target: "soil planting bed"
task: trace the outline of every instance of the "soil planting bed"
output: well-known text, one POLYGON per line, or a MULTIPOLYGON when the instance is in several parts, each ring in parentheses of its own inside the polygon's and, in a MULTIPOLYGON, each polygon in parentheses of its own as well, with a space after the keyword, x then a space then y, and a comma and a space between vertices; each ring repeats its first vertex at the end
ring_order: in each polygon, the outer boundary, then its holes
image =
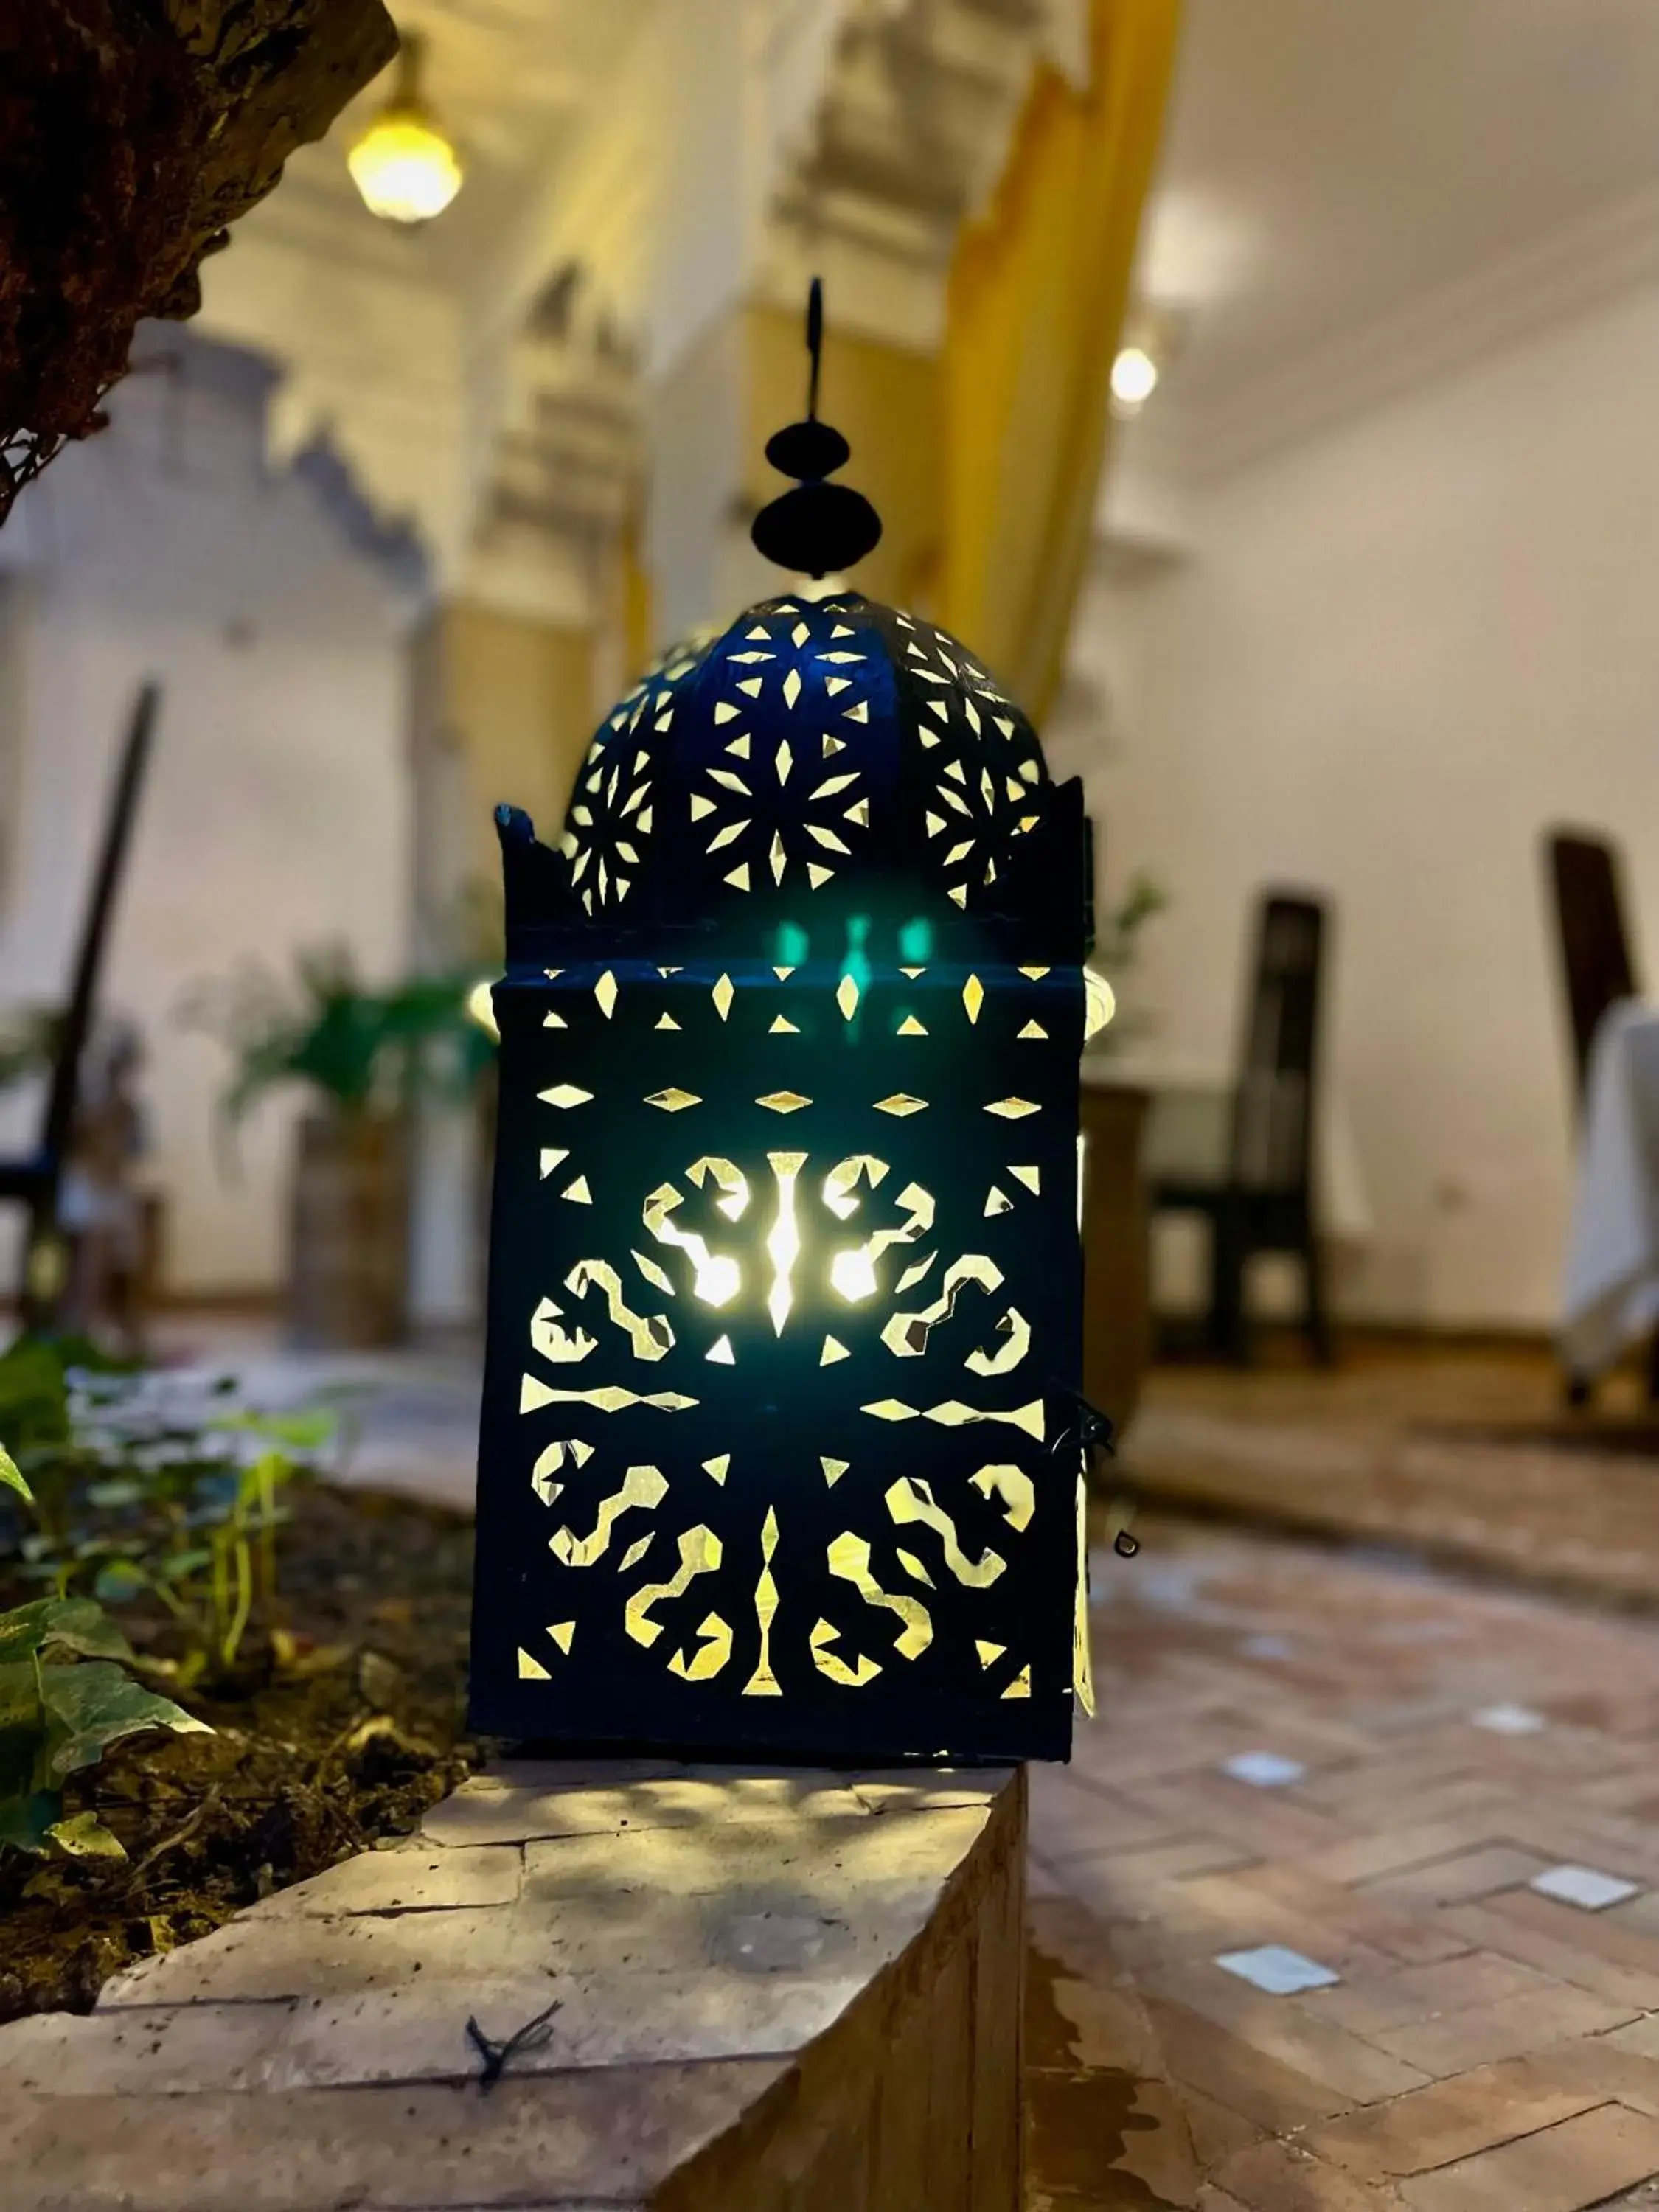
MULTIPOLYGON (((465 1736, 464 1708, 472 1532, 469 1518, 408 1499, 319 1485, 291 1492, 293 1517, 279 1540, 283 1665, 266 1639, 250 1638, 247 1665, 210 1695, 167 1690, 215 1729, 215 1735, 144 1735, 114 1747, 101 1765, 70 1778, 66 1810, 94 1809, 125 1846, 127 1860, 41 1860, 8 1851, 0 1860, 0 2021, 39 2010, 90 2010, 106 1978, 136 1960, 211 1931, 246 1905, 380 1841, 411 1832, 425 1811, 478 1764, 482 1752, 465 1736)), ((172 1630, 166 1614, 123 1607, 119 1623, 141 1656, 167 1656, 172 1630)), ((39 1586, 14 1582, 0 1559, 0 1609, 40 1595, 39 1586)))

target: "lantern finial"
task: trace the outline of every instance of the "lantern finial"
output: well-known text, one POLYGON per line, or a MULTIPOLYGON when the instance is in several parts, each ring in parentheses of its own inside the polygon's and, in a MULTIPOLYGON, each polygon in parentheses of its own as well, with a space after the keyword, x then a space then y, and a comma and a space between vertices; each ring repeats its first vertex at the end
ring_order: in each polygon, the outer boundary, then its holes
POLYGON ((756 517, 750 531, 752 542, 767 559, 792 573, 817 578, 847 568, 872 551, 882 536, 881 519, 869 500, 852 488, 826 481, 850 459, 850 447, 841 433, 817 418, 823 329, 822 280, 815 276, 810 288, 805 330, 810 362, 807 416, 775 433, 766 447, 767 460, 781 473, 797 478, 795 487, 769 503, 756 517))

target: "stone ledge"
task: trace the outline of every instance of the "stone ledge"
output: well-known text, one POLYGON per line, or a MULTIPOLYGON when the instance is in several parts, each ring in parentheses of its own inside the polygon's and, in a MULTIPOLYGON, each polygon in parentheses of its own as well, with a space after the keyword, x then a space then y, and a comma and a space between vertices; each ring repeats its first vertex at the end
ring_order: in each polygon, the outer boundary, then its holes
POLYGON ((0 2031, 0 2157, 11 2212, 314 2212, 345 2203, 368 2212, 570 2212, 596 2205, 738 2212, 898 2206, 1003 2212, 1018 2203, 1018 2070, 1024 1811, 1024 1778, 1012 1774, 763 1772, 616 1764, 509 1764, 465 1784, 406 1845, 362 1856, 252 1908, 213 1936, 139 1965, 108 1984, 93 2016, 43 2015, 0 2031), (556 2002, 544 2035, 484 2094, 467 2017, 500 2042, 556 2002))

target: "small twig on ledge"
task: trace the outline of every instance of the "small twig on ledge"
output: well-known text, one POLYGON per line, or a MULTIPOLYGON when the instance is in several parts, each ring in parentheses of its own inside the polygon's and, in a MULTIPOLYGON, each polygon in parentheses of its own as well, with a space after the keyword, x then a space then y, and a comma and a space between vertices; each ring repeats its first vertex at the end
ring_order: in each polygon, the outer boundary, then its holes
POLYGON ((191 1814, 177 1828, 154 1845, 131 1869, 129 1877, 129 1886, 135 1886, 155 1863, 192 1836, 219 1802, 220 1790, 217 1784, 212 1786, 191 1814))
POLYGON ((550 2039, 553 2017, 561 2008, 561 2001, 556 2000, 501 2044, 496 2043, 482 2030, 475 2017, 469 2016, 465 2033, 483 2060, 480 2079, 481 2092, 486 2094, 497 2083, 511 2060, 523 2051, 543 2048, 550 2039))

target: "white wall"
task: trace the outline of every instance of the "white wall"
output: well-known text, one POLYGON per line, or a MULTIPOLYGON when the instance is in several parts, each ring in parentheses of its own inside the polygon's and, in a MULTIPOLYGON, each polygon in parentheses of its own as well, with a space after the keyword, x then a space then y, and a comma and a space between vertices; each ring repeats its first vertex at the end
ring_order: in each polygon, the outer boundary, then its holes
MULTIPOLYGON (((279 1279, 283 1110, 261 1109, 244 1133, 240 1179, 226 1181, 216 1163, 213 1122, 226 1061, 214 1042, 179 1030, 175 1011, 185 987, 255 957, 281 967, 296 945, 343 936, 374 975, 390 973, 405 957, 410 844, 398 605, 374 570, 350 554, 304 483, 269 477, 261 461, 266 374, 251 359, 168 332, 149 333, 142 350, 179 356, 182 373, 135 379, 117 391, 111 430, 62 457, 24 496, 0 541, 0 564, 26 573, 25 665, 0 671, 0 683, 23 684, 14 856, 0 920, 0 1000, 55 1000, 64 989, 116 750, 137 684, 153 672, 166 687, 157 740, 106 972, 106 1001, 139 1018, 149 1043, 155 1172, 167 1197, 167 1274, 174 1290, 262 1289, 279 1279)), ((33 1108, 16 1097, 4 1107, 9 1140, 31 1127, 33 1108)))
POLYGON ((1266 879, 1327 887, 1339 908, 1330 1065, 1346 1102, 1377 1224, 1375 1242, 1346 1280, 1349 1310, 1437 1325, 1545 1325, 1553 1319, 1571 1172, 1567 1070, 1538 849, 1540 830, 1559 820, 1613 828, 1623 840, 1649 981, 1659 965, 1659 288, 1631 292, 1211 484, 1192 511, 1194 553, 1185 565, 1128 583, 1096 580, 1079 621, 1074 699, 1053 750, 1086 769, 1113 881, 1142 864, 1165 879, 1177 903, 1148 938, 1146 980, 1168 1055, 1224 1064, 1232 1050, 1248 902, 1266 879))

